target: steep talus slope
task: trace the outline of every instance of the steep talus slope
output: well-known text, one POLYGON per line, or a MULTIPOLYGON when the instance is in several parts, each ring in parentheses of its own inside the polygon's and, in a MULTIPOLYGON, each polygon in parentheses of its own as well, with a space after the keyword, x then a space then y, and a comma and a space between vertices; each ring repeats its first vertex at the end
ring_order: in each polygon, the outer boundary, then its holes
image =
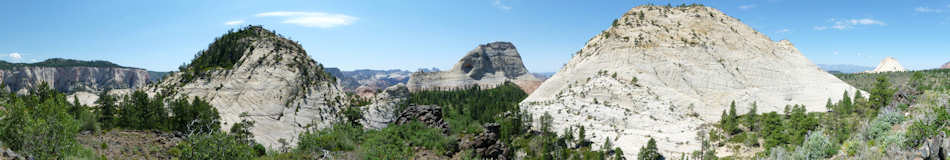
POLYGON ((902 72, 907 71, 897 60, 892 57, 887 57, 881 61, 877 67, 872 70, 868 71, 865 72, 869 73, 873 73, 890 72, 902 72))
POLYGON ((110 62, 102 61, 85 61, 55 58, 46 60, 42 62, 28 64, 24 63, 9 63, 0 61, 0 82, 6 90, 24 94, 30 88, 34 88, 45 82, 51 87, 59 91, 68 93, 80 91, 100 91, 108 89, 115 89, 136 88, 144 86, 149 83, 150 76, 146 70, 119 66, 110 62))
POLYGON ((410 91, 428 90, 435 89, 452 89, 477 85, 484 87, 494 87, 502 84, 506 81, 512 81, 521 87, 525 92, 530 93, 534 91, 541 82, 541 81, 528 72, 523 63, 520 55, 513 44, 509 42, 494 42, 486 44, 480 45, 466 54, 453 68, 447 71, 437 72, 417 72, 413 73, 407 85, 410 91))
POLYGON ((182 71, 170 74, 159 84, 149 89, 152 94, 167 94, 174 97, 188 97, 195 96, 205 98, 220 112, 223 130, 242 120, 240 114, 247 113, 250 120, 256 121, 256 126, 250 130, 255 136, 256 141, 270 148, 281 147, 279 140, 283 139, 291 145, 296 144, 296 137, 308 127, 322 128, 340 120, 340 107, 345 105, 343 92, 332 76, 324 72, 322 66, 310 58, 300 45, 259 26, 250 26, 245 28, 225 34, 210 45, 208 50, 203 51, 188 65, 181 68, 182 71))
POLYGON ((657 140, 660 151, 669 155, 678 155, 698 150, 700 145, 697 135, 706 123, 717 121, 722 112, 728 108, 731 101, 736 100, 740 113, 747 112, 750 103, 758 103, 758 112, 782 111, 787 104, 805 104, 809 111, 826 112, 825 103, 828 99, 837 100, 845 90, 853 93, 856 89, 820 69, 806 58, 788 41, 775 42, 736 19, 712 8, 701 6, 669 7, 655 6, 641 6, 632 9, 614 22, 611 27, 593 38, 557 73, 521 103, 523 109, 537 119, 548 113, 553 119, 553 130, 559 131, 568 126, 585 126, 589 136, 599 145, 609 138, 630 158, 652 137, 657 140))

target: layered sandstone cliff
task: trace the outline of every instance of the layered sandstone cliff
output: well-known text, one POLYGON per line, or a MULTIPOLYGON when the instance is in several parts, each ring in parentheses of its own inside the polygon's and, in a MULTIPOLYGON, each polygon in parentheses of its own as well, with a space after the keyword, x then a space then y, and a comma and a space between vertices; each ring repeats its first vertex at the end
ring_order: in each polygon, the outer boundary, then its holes
POLYGON ((541 82, 541 81, 532 74, 525 68, 520 55, 513 44, 509 42, 495 42, 481 45, 470 51, 451 69, 447 71, 433 72, 417 72, 413 73, 407 85, 410 91, 451 89, 475 86, 480 86, 484 88, 494 87, 502 84, 506 81, 513 82, 522 88, 525 92, 530 93, 534 91, 541 82))

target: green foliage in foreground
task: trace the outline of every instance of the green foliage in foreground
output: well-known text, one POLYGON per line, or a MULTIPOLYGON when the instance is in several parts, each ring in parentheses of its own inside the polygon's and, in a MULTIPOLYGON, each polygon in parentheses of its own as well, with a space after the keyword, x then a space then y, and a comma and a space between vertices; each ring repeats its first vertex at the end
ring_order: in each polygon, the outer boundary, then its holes
POLYGON ((457 141, 448 136, 442 135, 441 130, 427 127, 423 124, 418 122, 411 122, 411 123, 400 125, 392 125, 380 130, 368 130, 364 131, 362 127, 351 125, 348 123, 341 123, 325 129, 309 131, 301 134, 296 148, 292 152, 301 157, 315 158, 320 156, 326 151, 338 152, 339 151, 349 151, 354 152, 366 159, 411 159, 416 150, 414 148, 422 148, 434 151, 439 154, 455 151, 457 141))
MULTIPOLYGON (((73 159, 85 157, 92 157, 93 153, 87 149, 80 146, 75 138, 80 130, 81 121, 76 119, 68 112, 73 105, 68 102, 63 94, 49 88, 46 84, 41 84, 38 90, 33 90, 30 95, 21 96, 10 93, 3 93, 0 114, 0 142, 13 150, 25 155, 31 156, 37 159, 73 159)), ((88 114, 89 111, 80 108, 74 110, 75 114, 88 114)))
POLYGON ((178 158, 186 160, 244 160, 251 159, 258 156, 256 151, 253 146, 243 142, 238 137, 220 132, 212 132, 210 133, 202 133, 189 136, 183 141, 179 143, 176 147, 178 154, 178 158))

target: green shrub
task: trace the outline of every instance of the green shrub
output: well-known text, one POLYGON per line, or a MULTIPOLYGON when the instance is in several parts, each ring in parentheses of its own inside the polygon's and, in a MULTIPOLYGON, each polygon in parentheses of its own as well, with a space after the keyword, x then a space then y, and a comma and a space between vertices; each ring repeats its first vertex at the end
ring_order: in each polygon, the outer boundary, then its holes
POLYGON ((179 159, 190 160, 244 160, 256 157, 257 151, 250 145, 242 142, 236 137, 220 132, 207 133, 195 134, 188 137, 183 141, 179 143, 176 147, 180 152, 178 156, 179 159))
POLYGON ((51 89, 44 83, 29 95, 19 96, 11 94, 2 98, 6 99, 0 104, 3 108, 0 114, 0 139, 9 148, 22 154, 29 155, 37 159, 71 159, 91 156, 88 151, 81 147, 75 139, 80 129, 80 121, 76 120, 68 111, 71 105, 67 101, 64 95, 51 89))
POLYGON ((441 154, 450 151, 454 148, 456 141, 443 135, 441 130, 427 127, 423 124, 418 122, 412 122, 407 124, 390 126, 378 131, 368 131, 365 135, 365 140, 358 152, 372 159, 407 159, 413 155, 413 147, 421 147, 435 151, 441 154))
POLYGON ((819 130, 820 131, 815 131, 808 134, 804 142, 796 149, 795 156, 800 159, 821 159, 828 158, 834 155, 838 150, 838 146, 832 142, 828 136, 824 135, 823 131, 819 130))
POLYGON ((301 133, 297 146, 297 150, 299 151, 311 153, 320 153, 324 150, 333 151, 347 151, 354 150, 360 141, 360 137, 363 133, 362 128, 348 124, 337 124, 329 128, 301 133))

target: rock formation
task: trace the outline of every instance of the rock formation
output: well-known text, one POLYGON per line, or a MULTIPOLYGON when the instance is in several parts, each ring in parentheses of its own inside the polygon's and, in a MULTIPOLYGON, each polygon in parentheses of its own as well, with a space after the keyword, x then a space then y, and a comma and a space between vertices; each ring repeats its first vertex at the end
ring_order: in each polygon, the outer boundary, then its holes
POLYGON ((696 136, 710 123, 718 121, 720 114, 729 108, 730 102, 735 101, 739 104, 737 110, 741 113, 747 112, 751 103, 757 103, 759 112, 782 111, 787 104, 805 104, 808 111, 819 112, 826 111, 825 104, 829 99, 837 101, 845 90, 853 94, 857 89, 823 71, 805 57, 787 40, 776 42, 746 25, 714 8, 692 5, 683 7, 641 6, 631 9, 613 23, 611 27, 594 37, 558 72, 521 103, 521 108, 536 119, 549 114, 553 119, 551 130, 558 131, 570 126, 585 126, 589 137, 598 146, 609 139, 622 149, 628 159, 636 158, 636 153, 651 137, 656 139, 659 150, 666 155, 679 155, 699 150, 701 143, 696 136))
POLYGON ((941 66, 941 69, 950 69, 950 62, 948 62, 944 64, 941 66))
POLYGON ((502 84, 506 81, 511 81, 517 84, 527 93, 533 92, 541 82, 525 68, 520 55, 513 44, 509 42, 495 42, 481 45, 470 51, 451 69, 447 71, 437 72, 417 72, 413 73, 407 85, 410 91, 430 90, 439 89, 452 89, 477 85, 486 88, 494 87, 502 84))
POLYGON ((203 51, 182 71, 170 74, 161 83, 147 89, 151 94, 168 94, 172 97, 189 97, 196 96, 208 100, 220 113, 223 131, 243 119, 238 116, 246 112, 251 120, 256 121, 256 125, 251 129, 256 141, 270 148, 281 147, 281 138, 292 146, 296 144, 296 137, 308 128, 323 128, 341 120, 341 106, 345 106, 344 94, 332 76, 325 72, 322 66, 310 58, 300 45, 259 26, 249 26, 237 31, 230 32, 216 39, 207 50, 203 51))
POLYGON ((405 85, 401 84, 397 84, 386 89, 374 97, 371 104, 361 107, 360 109, 363 113, 363 118, 360 122, 364 128, 373 129, 378 129, 385 128, 389 124, 395 121, 398 116, 397 110, 400 105, 406 101, 409 96, 409 92, 405 85))
POLYGON ((406 124, 412 122, 419 122, 431 128, 441 129, 443 134, 448 134, 449 130, 448 124, 442 119, 442 108, 438 106, 428 105, 412 105, 414 106, 409 106, 403 111, 399 113, 399 115, 394 122, 396 124, 406 124))
POLYGON ((867 73, 871 73, 892 72, 902 72, 906 71, 898 61, 892 57, 887 57, 881 61, 877 67, 872 70, 868 71, 865 72, 867 73))
POLYGON ((31 88, 37 87, 44 82, 53 88, 61 92, 70 93, 80 91, 100 91, 108 89, 115 89, 136 88, 144 86, 149 83, 150 76, 147 71, 143 69, 124 67, 105 61, 84 61, 55 58, 41 62, 29 64, 21 63, 9 63, 0 61, 0 81, 7 91, 11 91, 19 93, 25 93, 31 88))

